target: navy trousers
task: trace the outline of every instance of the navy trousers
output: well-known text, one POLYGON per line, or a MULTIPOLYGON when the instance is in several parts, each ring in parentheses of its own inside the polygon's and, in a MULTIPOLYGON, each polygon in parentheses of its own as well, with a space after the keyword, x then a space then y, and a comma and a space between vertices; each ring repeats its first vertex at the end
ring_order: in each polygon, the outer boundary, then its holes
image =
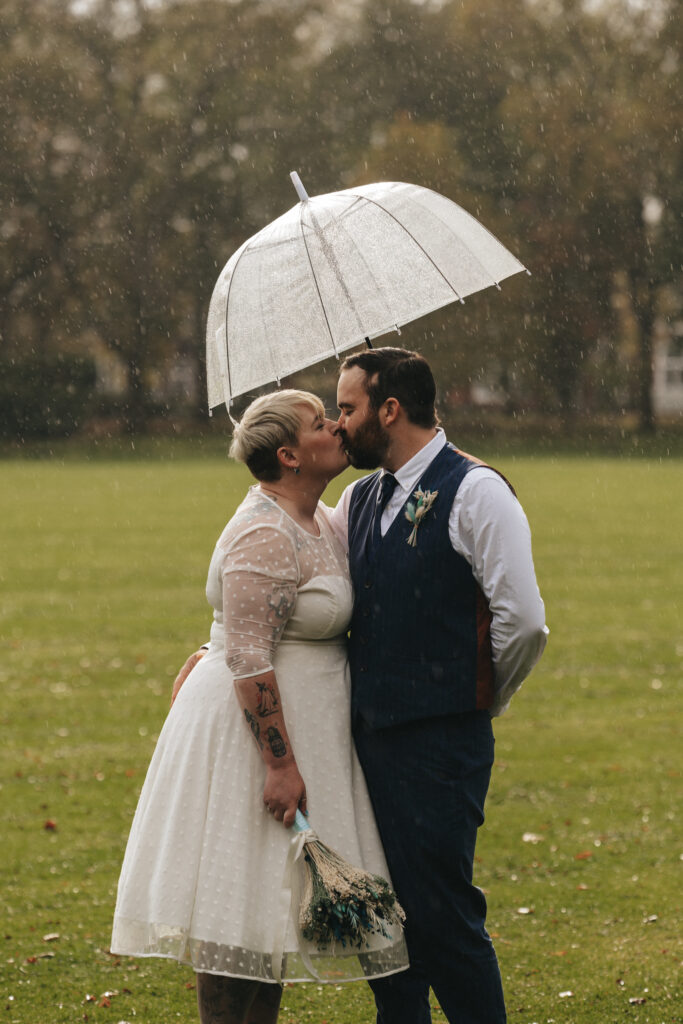
POLYGON ((489 713, 477 711, 415 722, 375 731, 359 718, 354 723, 354 740, 366 778, 395 891, 406 913, 406 938, 411 966, 409 970, 371 983, 377 1007, 377 1024, 430 1024, 429 989, 431 985, 450 1024, 504 1024, 506 1019, 501 980, 495 952, 485 927, 486 903, 483 893, 472 884, 476 832, 484 819, 484 803, 490 779, 494 742, 489 713))

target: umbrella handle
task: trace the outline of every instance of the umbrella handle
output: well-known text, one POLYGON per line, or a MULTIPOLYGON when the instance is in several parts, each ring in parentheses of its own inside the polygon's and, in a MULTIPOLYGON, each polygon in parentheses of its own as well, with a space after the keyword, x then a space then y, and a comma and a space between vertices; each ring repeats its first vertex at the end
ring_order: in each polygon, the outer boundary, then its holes
POLYGON ((305 189, 297 172, 295 171, 290 172, 290 177, 301 202, 308 201, 309 197, 305 189))

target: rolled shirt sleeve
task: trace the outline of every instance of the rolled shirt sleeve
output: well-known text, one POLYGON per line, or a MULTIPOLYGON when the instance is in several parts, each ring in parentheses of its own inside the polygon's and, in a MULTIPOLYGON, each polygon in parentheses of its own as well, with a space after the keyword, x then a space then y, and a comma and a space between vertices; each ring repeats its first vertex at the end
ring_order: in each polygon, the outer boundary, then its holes
POLYGON ((495 472, 485 467, 477 467, 469 472, 459 487, 449 518, 449 535, 454 549, 465 557, 488 602, 491 614, 491 641, 495 675, 495 696, 491 716, 500 715, 506 710, 512 697, 539 659, 545 647, 548 631, 545 622, 545 611, 535 576, 528 521, 520 504, 505 481, 495 472))

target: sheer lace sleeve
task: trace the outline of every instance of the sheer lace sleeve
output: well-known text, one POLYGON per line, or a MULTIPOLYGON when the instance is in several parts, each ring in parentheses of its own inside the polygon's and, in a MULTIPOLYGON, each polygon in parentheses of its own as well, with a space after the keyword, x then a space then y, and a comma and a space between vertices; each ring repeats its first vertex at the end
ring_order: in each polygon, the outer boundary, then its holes
POLYGON ((232 540, 226 548, 222 566, 223 616, 225 636, 226 662, 236 679, 271 671, 273 653, 294 607, 300 572, 295 548, 290 535, 271 524, 255 525, 232 540))

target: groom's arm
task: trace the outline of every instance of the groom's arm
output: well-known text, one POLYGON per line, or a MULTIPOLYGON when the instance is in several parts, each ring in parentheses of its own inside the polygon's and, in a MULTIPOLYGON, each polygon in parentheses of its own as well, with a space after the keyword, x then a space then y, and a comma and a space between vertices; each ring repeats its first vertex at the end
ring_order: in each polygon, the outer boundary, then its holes
POLYGON ((346 487, 337 504, 334 508, 327 507, 328 520, 343 547, 345 551, 348 551, 348 529, 349 507, 353 490, 358 481, 355 481, 346 487))
POLYGON ((185 681, 192 670, 205 654, 208 649, 208 644, 204 644, 200 649, 190 655, 178 673, 173 684, 171 700, 171 706, 172 706, 185 681))
POLYGON ((548 631, 545 625, 545 611, 536 580, 532 554, 530 529, 522 507, 504 480, 488 468, 470 470, 461 484, 451 513, 449 531, 453 547, 467 559, 488 602, 492 617, 491 640, 495 674, 495 697, 492 716, 505 712, 512 697, 539 659, 545 647, 548 631))

